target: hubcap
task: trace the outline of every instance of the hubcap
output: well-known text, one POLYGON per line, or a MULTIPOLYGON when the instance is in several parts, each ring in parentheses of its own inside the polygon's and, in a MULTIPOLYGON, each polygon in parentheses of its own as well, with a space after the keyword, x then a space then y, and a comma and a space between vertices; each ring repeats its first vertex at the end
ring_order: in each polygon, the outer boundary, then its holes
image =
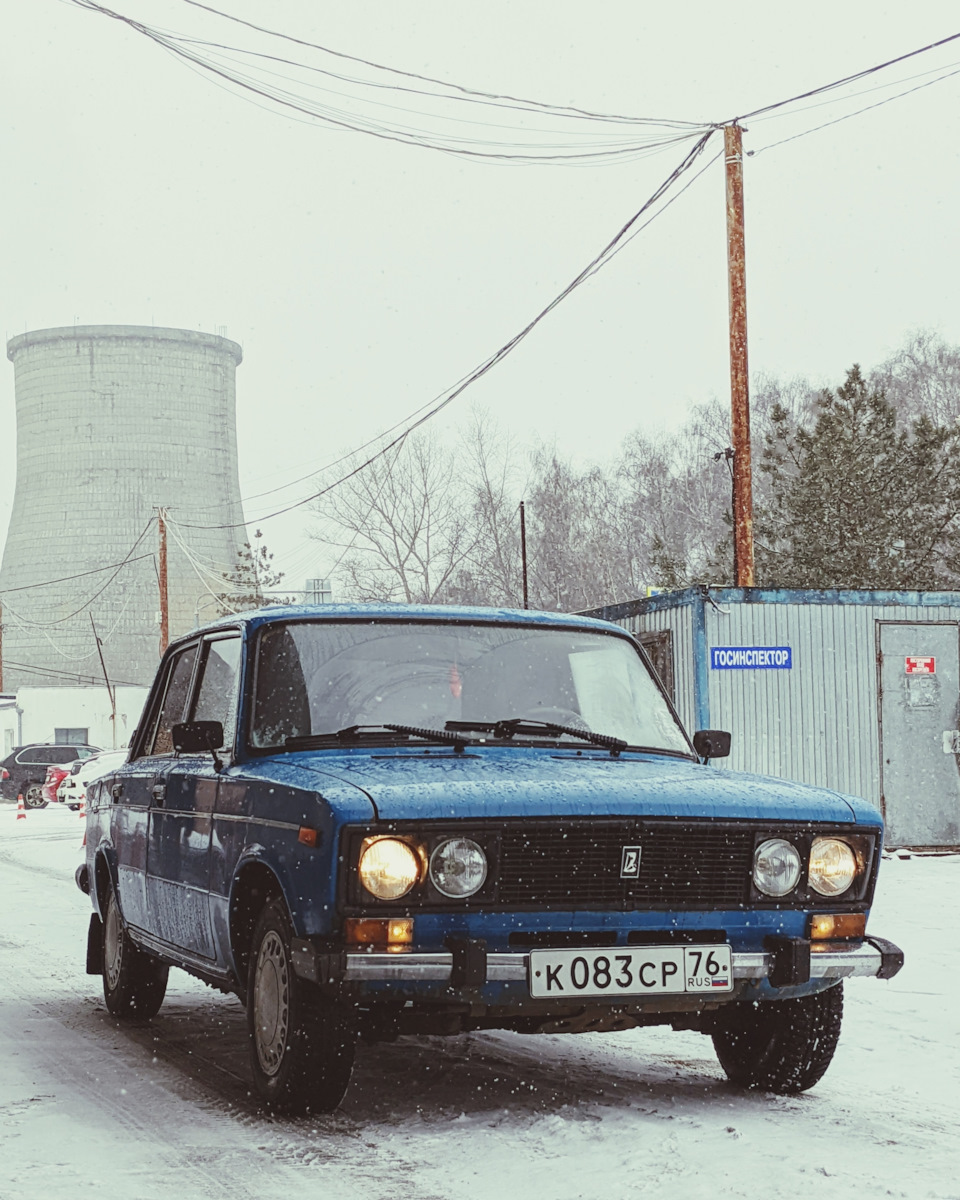
POLYGON ((122 933, 116 901, 111 899, 107 911, 104 932, 104 966, 107 983, 110 989, 114 990, 118 984, 121 972, 123 947, 122 942, 122 933))
POLYGON ((286 1048, 289 1025, 289 968, 283 943, 278 933, 271 929, 263 939, 258 953, 253 992, 253 1023, 255 1044, 260 1066, 267 1075, 275 1075, 280 1068, 286 1048))

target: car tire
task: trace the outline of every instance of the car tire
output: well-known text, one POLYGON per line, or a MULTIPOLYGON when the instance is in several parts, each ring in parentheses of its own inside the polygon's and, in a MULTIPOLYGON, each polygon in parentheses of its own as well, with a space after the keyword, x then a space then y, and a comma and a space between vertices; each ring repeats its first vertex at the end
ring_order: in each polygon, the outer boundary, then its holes
POLYGON ((24 793, 23 792, 25 808, 36 809, 46 806, 46 802, 42 793, 42 785, 38 784, 29 784, 24 793))
POLYGON ((113 888, 108 894, 102 939, 102 973, 105 1004, 111 1015, 121 1018, 151 1018, 158 1012, 164 999, 168 978, 168 966, 137 947, 130 938, 125 928, 113 888))
POLYGON ((820 992, 796 998, 762 1003, 732 1005, 719 1014, 713 1030, 713 1041, 720 1063, 729 1079, 739 1086, 782 1094, 795 1094, 809 1089, 821 1079, 831 1062, 839 1039, 843 1008, 842 983, 820 992))
POLYGON ((350 1081, 357 1035, 344 1007, 324 997, 317 986, 295 975, 291 951, 292 927, 284 904, 274 899, 263 908, 255 927, 251 946, 246 1004, 253 1074, 259 1094, 270 1108, 285 1113, 330 1112, 339 1107, 350 1081))

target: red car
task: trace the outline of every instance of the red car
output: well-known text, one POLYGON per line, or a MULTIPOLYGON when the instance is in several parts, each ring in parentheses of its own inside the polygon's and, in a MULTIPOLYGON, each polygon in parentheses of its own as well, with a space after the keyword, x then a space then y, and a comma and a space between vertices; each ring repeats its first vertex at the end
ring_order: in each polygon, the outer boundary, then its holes
POLYGON ((73 763, 54 763, 47 767, 46 777, 41 790, 42 797, 48 803, 57 803, 57 790, 62 780, 71 773, 73 763))

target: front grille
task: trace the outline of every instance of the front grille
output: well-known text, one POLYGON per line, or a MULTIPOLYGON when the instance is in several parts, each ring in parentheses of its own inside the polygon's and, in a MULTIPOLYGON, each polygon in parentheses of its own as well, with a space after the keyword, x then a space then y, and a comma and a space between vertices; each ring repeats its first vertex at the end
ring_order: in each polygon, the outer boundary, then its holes
POLYGON ((746 900, 756 834, 752 828, 724 826, 706 822, 638 821, 622 822, 594 821, 506 826, 500 840, 498 902, 504 905, 544 905, 568 908, 601 906, 610 908, 737 907, 746 900), (633 880, 620 878, 622 850, 626 846, 641 846, 639 876, 633 880))

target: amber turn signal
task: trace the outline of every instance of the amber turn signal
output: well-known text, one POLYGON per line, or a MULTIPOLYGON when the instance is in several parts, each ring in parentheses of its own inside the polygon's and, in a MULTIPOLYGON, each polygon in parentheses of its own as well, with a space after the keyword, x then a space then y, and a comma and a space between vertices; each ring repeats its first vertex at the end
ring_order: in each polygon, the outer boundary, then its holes
POLYGON ((391 946, 412 944, 413 938, 413 918, 347 918, 345 922, 345 939, 348 945, 372 945, 391 946))
POLYGON ((839 914, 813 914, 810 919, 810 938, 814 940, 856 938, 865 937, 866 917, 864 913, 841 913, 839 914))
POLYGON ((303 826, 299 828, 298 837, 299 842, 310 847, 316 847, 318 840, 318 830, 308 827, 303 826))

